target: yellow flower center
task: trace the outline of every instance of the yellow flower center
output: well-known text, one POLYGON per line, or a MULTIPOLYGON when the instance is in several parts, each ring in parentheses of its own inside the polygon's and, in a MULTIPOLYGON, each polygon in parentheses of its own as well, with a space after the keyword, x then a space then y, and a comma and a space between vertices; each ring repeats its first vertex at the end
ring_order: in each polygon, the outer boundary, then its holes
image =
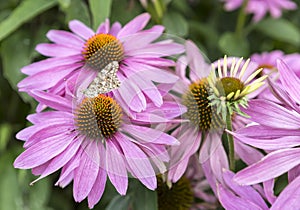
POLYGON ((118 62, 122 60, 124 55, 124 51, 123 47, 121 43, 115 36, 108 34, 97 34, 89 38, 85 44, 85 46, 82 53, 86 62, 87 65, 96 70, 101 70, 107 66, 110 63, 114 61, 118 61, 118 62))
POLYGON ((193 125, 197 126, 201 130, 207 131, 207 130, 220 128, 223 124, 223 120, 221 118, 217 113, 214 107, 211 106, 208 98, 209 96, 208 89, 209 91, 209 86, 208 82, 206 78, 198 81, 191 84, 187 92, 183 95, 182 100, 183 98, 183 103, 187 108, 186 116, 190 120, 193 125))
POLYGON ((235 93, 239 90, 241 93, 244 88, 244 85, 242 81, 237 78, 233 77, 224 77, 217 81, 216 86, 217 88, 220 92, 222 96, 226 96, 231 93, 235 93))
POLYGON ((121 124, 122 110, 115 100, 105 95, 100 94, 96 97, 92 98, 85 98, 80 105, 76 111, 75 116, 75 120, 77 128, 82 134, 92 139, 105 138, 109 138, 117 131, 121 124))

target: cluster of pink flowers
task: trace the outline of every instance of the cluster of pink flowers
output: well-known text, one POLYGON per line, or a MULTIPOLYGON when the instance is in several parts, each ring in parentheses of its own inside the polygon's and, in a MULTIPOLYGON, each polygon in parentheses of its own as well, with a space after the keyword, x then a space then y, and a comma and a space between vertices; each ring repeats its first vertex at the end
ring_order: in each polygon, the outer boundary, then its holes
MULTIPOLYGON (((14 163, 15 168, 31 169, 33 174, 39 176, 33 183, 59 170, 61 175, 55 184, 63 188, 73 182, 73 197, 76 202, 80 202, 87 198, 89 208, 93 208, 101 199, 108 178, 120 195, 126 195, 129 175, 137 179, 148 189, 159 191, 174 188, 170 193, 182 196, 176 189, 180 189, 185 194, 181 204, 158 197, 159 205, 181 209, 206 209, 217 208, 218 200, 225 209, 297 209, 299 205, 300 163, 300 94, 298 90, 300 86, 300 54, 285 54, 280 51, 267 52, 260 54, 252 54, 251 60, 234 57, 225 57, 210 64, 191 40, 180 44, 170 39, 161 39, 165 27, 158 25, 145 29, 151 15, 145 13, 140 15, 123 26, 118 22, 111 24, 107 19, 95 32, 81 22, 74 20, 69 23, 70 31, 52 30, 46 34, 51 43, 39 44, 35 49, 47 58, 24 67, 20 70, 28 76, 18 84, 19 90, 27 93, 38 102, 36 113, 29 115, 27 119, 32 125, 22 130, 17 134, 17 138, 24 141, 25 151, 18 156, 14 163), (275 179, 287 172, 289 184, 276 196, 274 192, 275 179), (237 171, 233 162, 239 161, 246 165, 243 170, 237 171)), ((296 5, 290 1, 249 0, 246 11, 254 14, 254 20, 258 21, 269 11, 274 18, 280 16, 282 9, 295 9, 296 5), (259 3, 261 10, 253 10, 259 3)), ((243 0, 225 0, 225 9, 232 10, 242 5, 243 0)))

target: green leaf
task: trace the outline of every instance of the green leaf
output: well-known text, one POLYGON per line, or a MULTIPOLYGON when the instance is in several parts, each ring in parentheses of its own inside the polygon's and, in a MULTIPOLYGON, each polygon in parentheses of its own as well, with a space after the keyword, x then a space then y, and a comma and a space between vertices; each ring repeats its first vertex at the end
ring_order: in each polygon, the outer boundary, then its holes
POLYGON ((61 8, 64 9, 68 8, 71 4, 71 0, 58 0, 58 2, 61 8))
POLYGON ((12 132, 13 128, 12 130, 12 125, 8 123, 2 123, 4 124, 0 124, 0 152, 4 150, 6 147, 6 146, 10 139, 12 132))
POLYGON ((24 23, 48 9, 56 5, 58 1, 54 0, 25 0, 21 2, 21 3, 11 14, 10 16, 0 23, 0 41, 2 40, 14 31, 20 26, 24 23))
POLYGON ((181 14, 173 12, 167 12, 163 18, 163 24, 166 28, 168 33, 174 34, 180 36, 186 36, 188 32, 188 24, 187 22, 181 14))
POLYGON ((123 209, 128 209, 128 208, 130 204, 130 195, 122 196, 118 195, 114 197, 106 208, 106 210, 110 210, 123 209))
POLYGON ((18 181, 16 172, 17 172, 13 167, 13 163, 14 155, 11 151, 7 151, 4 155, 0 156, 0 205, 0 209, 11 210, 21 210, 22 208, 22 198, 21 191, 18 185, 18 181))
POLYGON ((81 0, 72 0, 70 6, 67 8, 62 10, 64 11, 66 15, 66 19, 65 20, 67 24, 69 21, 74 20, 74 19, 79 20, 86 24, 87 26, 91 26, 90 16, 89 13, 87 5, 81 0))
POLYGON ((112 4, 112 0, 101 0, 103 1, 95 0, 89 0, 89 4, 92 15, 93 24, 93 28, 95 31, 98 27, 105 19, 110 17, 110 13, 112 4))
POLYGON ((157 210, 158 208, 157 193, 148 189, 139 182, 136 182, 134 186, 134 195, 132 200, 133 204, 133 210, 137 210, 141 209, 146 210, 157 210))
POLYGON ((282 19, 274 19, 270 18, 261 21, 257 23, 254 27, 254 29, 256 29, 268 36, 276 40, 282 41, 295 45, 299 46, 300 44, 300 32, 298 28, 290 22, 286 20, 282 19))
POLYGON ((249 44, 247 41, 247 40, 237 36, 233 33, 227 32, 222 35, 219 41, 219 46, 223 53, 227 54, 229 56, 240 56, 238 57, 244 56, 248 56, 249 54, 249 44))
POLYGON ((30 210, 36 210, 45 209, 45 207, 50 197, 50 192, 51 188, 49 178, 44 178, 44 179, 39 181, 32 186, 30 186, 29 202, 30 210))
MULTIPOLYGON (((29 54, 30 44, 28 41, 30 37, 30 34, 23 30, 19 30, 19 31, 6 39, 2 43, 0 50, 0 54, 2 58, 3 70, 3 75, 9 82, 12 88, 18 91, 17 84, 24 77, 23 73, 19 70, 24 66, 29 64, 31 60, 29 54)), ((32 98, 27 95, 27 94, 23 93, 19 95, 23 98, 23 100, 28 102, 32 102, 32 98)))

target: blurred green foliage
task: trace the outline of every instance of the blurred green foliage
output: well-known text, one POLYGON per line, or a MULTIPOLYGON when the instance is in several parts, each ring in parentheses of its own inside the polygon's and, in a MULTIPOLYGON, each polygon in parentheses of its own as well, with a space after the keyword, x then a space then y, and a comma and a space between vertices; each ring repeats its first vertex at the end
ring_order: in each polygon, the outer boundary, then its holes
MULTIPOLYGON (((26 116, 34 111, 36 103, 25 94, 18 92, 17 84, 24 76, 20 71, 21 67, 44 58, 35 51, 35 46, 39 43, 48 41, 45 35, 49 29, 63 29, 68 30, 68 22, 73 19, 78 19, 94 29, 108 17, 113 21, 118 21, 124 24, 140 13, 147 11, 152 15, 152 24, 163 24, 166 28, 166 33, 193 40, 207 56, 211 61, 221 57, 225 54, 249 57, 253 53, 278 49, 288 53, 299 52, 300 42, 300 10, 285 12, 282 18, 278 19, 267 18, 257 23, 251 22, 251 16, 247 15, 238 25, 238 17, 239 11, 225 12, 222 3, 218 0, 164 0, 148 1, 148 5, 145 9, 138 0, 7 0, 0 2, 0 133, 0 209, 11 210, 26 209, 30 210, 47 209, 88 209, 86 201, 79 204, 74 202, 72 195, 72 184, 62 190, 54 186, 58 173, 43 179, 32 186, 28 184, 36 178, 28 171, 15 170, 12 165, 14 160, 22 151, 22 142, 15 139, 15 134, 27 125, 26 116)), ((123 197, 118 195, 112 185, 108 183, 103 197, 95 209, 125 209, 129 207, 133 209, 157 209, 156 193, 148 190, 135 180, 131 180, 127 196, 123 197)))

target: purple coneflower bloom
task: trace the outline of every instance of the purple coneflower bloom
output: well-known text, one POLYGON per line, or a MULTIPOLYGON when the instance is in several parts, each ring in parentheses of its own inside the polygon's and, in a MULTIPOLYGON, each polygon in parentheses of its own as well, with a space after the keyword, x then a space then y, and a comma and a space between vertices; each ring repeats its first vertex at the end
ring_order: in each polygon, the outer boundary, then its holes
MULTIPOLYGON (((210 74, 216 70, 208 65, 205 61, 199 50, 191 41, 186 41, 186 56, 180 57, 177 63, 176 72, 180 79, 173 89, 174 95, 178 96, 178 101, 187 107, 187 111, 182 117, 187 120, 173 130, 172 135, 176 137, 180 142, 180 146, 172 146, 170 150, 171 159, 169 168, 168 179, 172 182, 177 182, 186 170, 190 157, 199 151, 199 160, 209 183, 216 194, 216 182, 222 182, 222 172, 223 168, 228 168, 227 156, 221 140, 225 125, 222 115, 214 106, 209 98, 214 92, 210 84, 213 86, 218 83, 216 90, 224 80, 225 95, 222 95, 220 90, 214 99, 219 97, 223 97, 225 101, 233 99, 232 101, 241 99, 261 85, 262 78, 256 82, 252 79, 260 72, 254 69, 255 74, 249 74, 247 66, 250 61, 244 62, 243 68, 240 66, 242 59, 237 60, 233 57, 228 63, 226 56, 224 62, 219 61, 217 65, 218 67, 219 75, 214 77, 210 74), (234 80, 239 85, 230 88, 226 85, 231 85, 230 80, 234 80), (251 76, 247 80, 242 76, 246 73, 251 76)), ((247 163, 253 163, 256 157, 247 157, 254 149, 242 145, 236 150, 240 152, 239 156, 245 158, 247 163)))
POLYGON ((29 93, 38 101, 53 109, 52 111, 46 111, 29 115, 28 119, 33 125, 19 132, 17 138, 25 141, 24 145, 25 150, 14 162, 15 168, 32 169, 33 174, 41 176, 36 181, 60 169, 61 173, 56 185, 64 187, 73 180, 73 194, 75 201, 80 202, 87 197, 90 209, 99 201, 105 188, 107 176, 118 192, 122 195, 126 193, 128 182, 128 172, 134 177, 140 180, 147 188, 154 190, 157 186, 156 173, 164 173, 166 169, 164 162, 170 161, 165 145, 179 144, 176 139, 160 130, 156 127, 182 114, 186 109, 173 101, 167 101, 158 108, 148 99, 147 111, 135 113, 134 118, 129 114, 125 102, 116 100, 113 94, 100 94, 93 98, 85 98, 74 102, 72 96, 68 95, 64 97, 38 90, 34 90, 29 93))
MULTIPOLYGON (((297 4, 290 0, 249 0, 246 8, 246 12, 254 15, 253 19, 255 22, 260 21, 269 11, 273 18, 277 18, 281 16, 282 14, 282 10, 293 10, 297 8, 297 4)), ((244 0, 220 0, 224 2, 225 2, 225 9, 229 11, 235 10, 235 9, 239 8, 243 4, 244 0)))
MULTIPOLYGON (((113 70, 116 72, 115 84, 105 92, 115 89, 119 92, 120 97, 135 111, 141 111, 145 109, 146 103, 146 97, 150 98, 156 106, 162 105, 162 97, 153 83, 173 83, 178 79, 173 75, 167 72, 166 68, 175 65, 173 61, 164 57, 180 53, 184 50, 182 46, 171 41, 173 40, 154 41, 163 35, 164 26, 156 25, 148 29, 144 29, 150 19, 150 15, 146 13, 138 16, 122 27, 119 22, 114 22, 111 27, 108 19, 100 25, 96 32, 77 20, 70 21, 69 26, 71 32, 60 30, 50 30, 47 34, 48 39, 54 43, 44 43, 37 45, 36 50, 43 55, 50 58, 29 65, 22 68, 21 71, 29 76, 18 84, 20 91, 42 90, 46 90, 51 93, 61 95, 65 95, 65 82, 70 82, 75 83, 80 86, 82 82, 88 83, 92 83, 99 72, 106 71, 111 71, 111 69, 104 70, 111 63, 115 62, 113 70), (125 85, 121 85, 125 79, 140 71, 144 71, 138 83, 134 81, 125 85), (146 85, 151 85, 152 92, 147 91, 146 85)), ((37 110, 41 110, 43 107, 39 106, 37 110)))
MULTIPOLYGON (((299 180, 300 170, 300 151, 298 146, 300 145, 300 134, 299 130, 300 124, 300 110, 299 106, 300 100, 299 89, 300 85, 300 81, 296 74, 281 60, 277 60, 277 68, 280 74, 280 79, 282 84, 282 88, 273 83, 269 83, 275 95, 285 106, 280 105, 274 102, 260 99, 254 100, 249 103, 249 108, 245 111, 256 124, 237 131, 234 133, 230 132, 237 140, 257 148, 263 149, 269 152, 266 156, 256 163, 238 172, 234 179, 240 184, 254 184, 262 182, 270 182, 273 188, 275 178, 287 172, 290 184, 286 187, 286 191, 293 190, 299 190, 300 178, 299 180)), ((297 196, 296 191, 289 193, 290 198, 284 197, 291 202, 297 196)), ((268 199, 272 203, 276 202, 275 199, 268 199)))

